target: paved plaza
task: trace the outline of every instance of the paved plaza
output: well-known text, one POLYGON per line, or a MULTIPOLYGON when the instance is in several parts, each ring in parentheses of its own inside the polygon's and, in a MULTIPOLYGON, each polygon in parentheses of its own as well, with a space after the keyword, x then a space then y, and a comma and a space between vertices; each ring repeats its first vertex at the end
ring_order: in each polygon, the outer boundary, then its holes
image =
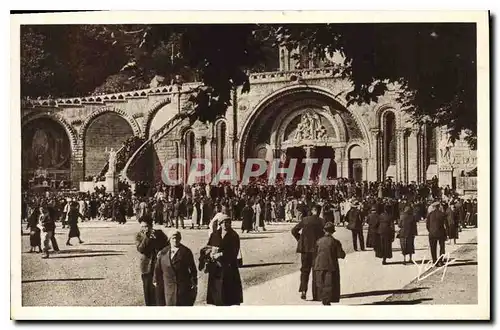
MULTIPOLYGON (((140 225, 132 219, 123 226, 113 222, 90 221, 80 225, 84 244, 80 245, 73 241, 74 246, 65 246, 68 229, 56 228, 56 235, 61 251, 47 259, 42 259, 41 254, 29 253, 29 237, 26 231, 22 238, 22 301, 24 306, 143 306, 142 286, 139 268, 139 254, 136 249, 134 239, 140 225)), ((364 252, 353 250, 350 231, 342 227, 338 228, 335 235, 342 243, 347 255, 345 259, 340 261, 341 273, 341 304, 357 305, 386 303, 390 304, 447 303, 477 303, 477 262, 476 229, 466 229, 462 231, 456 245, 447 244, 446 249, 454 260, 447 268, 441 283, 442 270, 425 278, 425 266, 420 263, 430 258, 425 224, 420 222, 416 239, 416 254, 414 258, 420 265, 403 265, 397 239, 393 244, 394 256, 386 266, 382 266, 380 259, 376 259, 371 248, 364 252), (417 279, 420 272, 422 279, 417 279)), ((240 234, 244 266, 240 269, 244 292, 244 305, 276 305, 321 304, 317 302, 301 300, 298 293, 300 261, 300 255, 295 253, 296 243, 290 232, 293 224, 276 224, 268 226, 265 232, 240 234)), ((194 252, 196 262, 201 248, 207 243, 208 231, 184 229, 182 242, 194 252)), ((199 289, 196 305, 203 305, 206 297, 207 275, 199 272, 199 289)), ((234 222, 234 228, 240 228, 241 222, 234 222)))

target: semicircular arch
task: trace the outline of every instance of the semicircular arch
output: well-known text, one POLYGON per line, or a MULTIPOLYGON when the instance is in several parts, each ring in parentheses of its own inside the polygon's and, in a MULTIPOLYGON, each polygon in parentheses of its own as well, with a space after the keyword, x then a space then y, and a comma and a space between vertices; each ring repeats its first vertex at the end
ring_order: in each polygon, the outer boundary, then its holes
POLYGON ((21 123, 21 129, 29 123, 38 119, 45 118, 52 120, 59 124, 63 127, 66 132, 70 142, 71 150, 75 150, 78 143, 78 135, 74 127, 69 124, 64 117, 54 113, 34 113, 26 115, 22 118, 21 123))
POLYGON ((114 113, 118 115, 128 122, 135 136, 142 136, 142 132, 140 127, 136 120, 132 116, 128 114, 124 111, 120 109, 114 108, 104 107, 93 112, 88 116, 84 120, 80 128, 80 132, 79 137, 83 142, 88 129, 94 120, 100 116, 107 113, 114 113))
POLYGON ((310 93, 313 95, 319 95, 324 97, 333 104, 340 110, 344 110, 350 114, 360 129, 363 139, 370 142, 367 143, 368 153, 372 153, 369 147, 371 144, 371 137, 365 124, 359 115, 355 112, 349 110, 345 102, 339 99, 327 89, 323 87, 314 85, 309 85, 305 86, 301 85, 290 86, 284 87, 272 93, 263 99, 255 106, 250 115, 245 121, 241 130, 240 141, 238 146, 240 159, 245 159, 245 153, 251 131, 257 118, 268 108, 274 103, 287 97, 299 93, 310 93))

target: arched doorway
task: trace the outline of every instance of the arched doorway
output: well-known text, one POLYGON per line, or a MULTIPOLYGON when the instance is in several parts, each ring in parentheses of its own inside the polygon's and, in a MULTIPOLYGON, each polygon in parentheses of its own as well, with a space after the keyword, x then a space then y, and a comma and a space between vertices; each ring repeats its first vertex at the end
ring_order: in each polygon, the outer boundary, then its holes
POLYGON ((108 155, 106 151, 112 148, 116 151, 120 149, 125 141, 134 135, 134 132, 128 121, 118 114, 111 112, 105 112, 94 119, 89 125, 85 132, 84 142, 85 152, 85 179, 99 174, 106 164, 108 160, 108 155))
POLYGON ((349 150, 349 165, 348 178, 353 180, 359 182, 363 181, 363 162, 362 164, 363 156, 363 149, 358 145, 353 145, 349 150))
POLYGON ((349 139, 364 140, 369 139, 366 126, 363 121, 355 112, 351 112, 339 102, 335 98, 331 93, 317 86, 293 86, 284 88, 263 99, 254 109, 243 125, 239 139, 239 158, 241 162, 240 171, 244 169, 245 161, 248 157, 252 157, 257 146, 263 144, 269 145, 274 157, 279 157, 281 152, 290 153, 288 149, 298 147, 307 149, 313 157, 328 158, 332 159, 329 170, 329 176, 335 176, 339 174, 335 162, 342 164, 347 162, 347 153, 339 153, 337 158, 331 157, 333 150, 339 150, 345 148, 349 139), (298 129, 300 124, 303 129, 298 129))
POLYGON ((21 151, 22 163, 22 179, 24 184, 41 184, 45 181, 49 185, 60 187, 60 182, 63 181, 67 184, 71 178, 71 143, 65 128, 56 120, 46 117, 30 121, 22 127, 22 147, 21 151))

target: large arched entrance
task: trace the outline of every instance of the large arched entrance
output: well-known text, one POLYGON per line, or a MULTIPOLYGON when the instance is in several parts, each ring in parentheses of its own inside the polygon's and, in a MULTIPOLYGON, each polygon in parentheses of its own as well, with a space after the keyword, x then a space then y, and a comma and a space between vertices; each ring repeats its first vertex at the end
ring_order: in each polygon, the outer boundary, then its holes
POLYGON ((113 112, 105 112, 92 120, 85 132, 84 140, 85 154, 85 177, 88 178, 99 174, 106 164, 108 160, 107 150, 112 149, 117 150, 121 148, 126 140, 134 135, 134 131, 128 121, 118 114, 113 112))
POLYGON ((60 186, 61 181, 68 183, 71 177, 71 144, 70 139, 65 129, 57 120, 47 117, 43 117, 37 119, 31 120, 22 127, 22 148, 21 152, 22 162, 22 173, 23 183, 31 185, 46 184, 50 186, 60 186))
POLYGON ((297 158, 295 177, 302 177, 305 167, 301 160, 308 158, 318 159, 318 163, 313 166, 310 179, 316 179, 320 174, 324 161, 328 159, 330 165, 327 169, 327 176, 331 178, 341 177, 347 177, 348 157, 345 149, 349 141, 353 139, 363 140, 367 138, 366 130, 358 119, 328 93, 321 89, 309 86, 305 87, 300 86, 275 94, 261 103, 246 122, 243 128, 240 141, 240 158, 243 169, 245 160, 250 157, 256 157, 262 150, 267 148, 274 158, 280 158, 285 159, 281 166, 286 166, 291 158, 297 158), (341 170, 346 167, 346 171, 341 170))

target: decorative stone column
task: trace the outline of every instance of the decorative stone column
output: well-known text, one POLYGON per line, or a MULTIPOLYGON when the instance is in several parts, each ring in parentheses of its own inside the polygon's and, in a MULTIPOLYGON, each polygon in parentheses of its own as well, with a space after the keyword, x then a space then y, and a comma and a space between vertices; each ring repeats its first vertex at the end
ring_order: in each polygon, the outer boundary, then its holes
POLYGON ((306 158, 310 159, 310 158, 314 157, 314 146, 308 146, 304 147, 306 154, 306 158))
POLYGON ((84 147, 83 140, 78 139, 76 145, 75 143, 74 148, 72 151, 71 162, 70 173, 71 187, 79 189, 80 185, 80 181, 84 181, 84 147))
POLYGON ((369 175, 368 171, 369 165, 369 158, 363 158, 363 180, 365 181, 369 181, 369 175))
POLYGON ((407 139, 408 143, 407 144, 407 158, 408 162, 407 165, 408 173, 407 177, 409 182, 413 181, 418 182, 419 180, 419 175, 420 163, 419 165, 420 157, 420 153, 418 140, 419 136, 419 128, 412 128, 410 133, 407 139))
POLYGON ((405 182, 406 170, 405 147, 405 129, 403 128, 399 128, 401 129, 398 129, 396 134, 397 140, 397 147, 396 170, 397 168, 396 175, 396 181, 400 181, 405 182))
POLYGON ((335 151, 335 160, 337 168, 337 177, 342 178, 340 177, 344 177, 344 173, 343 168, 344 168, 343 164, 344 162, 345 152, 344 148, 336 148, 335 151))
POLYGON ((372 166, 369 167, 369 173, 367 172, 368 176, 368 180, 373 181, 377 181, 382 178, 381 173, 382 163, 380 143, 380 129, 374 128, 369 130, 372 136, 371 142, 371 146, 372 154, 370 160, 372 161, 370 162, 372 166))
POLYGON ((426 178, 426 165, 425 142, 425 135, 422 127, 419 132, 418 138, 419 146, 419 173, 418 171, 419 177, 418 182, 420 183, 425 182, 426 178))

